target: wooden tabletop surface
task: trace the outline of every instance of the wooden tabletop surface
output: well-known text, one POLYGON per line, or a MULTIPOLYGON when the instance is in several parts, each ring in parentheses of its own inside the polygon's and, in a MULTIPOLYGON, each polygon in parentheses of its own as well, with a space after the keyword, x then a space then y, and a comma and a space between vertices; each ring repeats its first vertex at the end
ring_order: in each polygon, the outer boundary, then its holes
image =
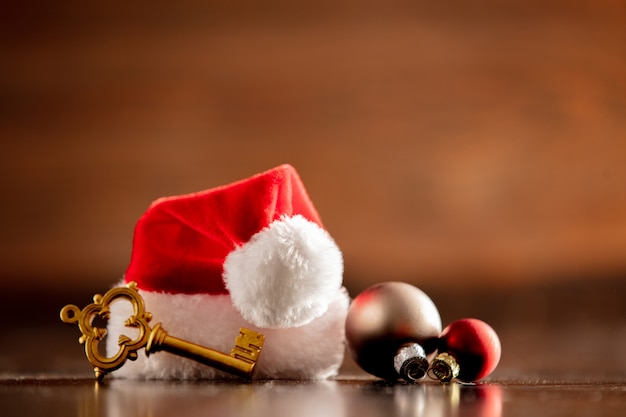
POLYGON ((89 294, 79 297, 69 294, 53 295, 38 300, 37 315, 30 316, 15 302, 10 308, 13 314, 2 310, 2 345, 0 349, 0 406, 2 416, 156 416, 179 415, 254 416, 496 416, 623 416, 626 407, 626 285, 617 283, 592 286, 586 285, 548 288, 500 293, 433 294, 445 323, 464 315, 483 318, 493 324, 501 339, 503 352, 499 365, 490 376, 474 385, 448 384, 428 381, 417 384, 387 383, 364 373, 347 356, 337 378, 326 381, 141 381, 119 379, 112 374, 105 377, 102 384, 97 384, 78 338, 78 329, 59 322, 58 313, 63 303, 89 302, 89 294))
POLYGON ((367 378, 342 377, 326 381, 265 381, 248 383, 111 380, 99 385, 93 379, 55 376, 0 380, 0 405, 4 417, 23 416, 186 416, 258 416, 262 417, 303 416, 476 416, 489 417, 512 416, 623 416, 626 408, 626 382, 604 381, 495 381, 472 385, 428 383, 414 384, 390 384, 367 378))

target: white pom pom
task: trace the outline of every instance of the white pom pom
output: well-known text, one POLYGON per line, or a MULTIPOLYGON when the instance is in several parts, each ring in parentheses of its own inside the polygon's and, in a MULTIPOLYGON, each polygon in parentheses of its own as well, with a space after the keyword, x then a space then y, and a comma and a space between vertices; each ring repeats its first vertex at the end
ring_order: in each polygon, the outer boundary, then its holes
POLYGON ((300 215, 290 217, 284 216, 253 236, 251 240, 228 255, 224 264, 224 279, 234 305, 248 322, 260 327, 271 328, 300 326, 308 323, 325 313, 329 305, 341 287, 343 276, 343 259, 339 249, 329 234, 315 223, 309 221, 300 215))

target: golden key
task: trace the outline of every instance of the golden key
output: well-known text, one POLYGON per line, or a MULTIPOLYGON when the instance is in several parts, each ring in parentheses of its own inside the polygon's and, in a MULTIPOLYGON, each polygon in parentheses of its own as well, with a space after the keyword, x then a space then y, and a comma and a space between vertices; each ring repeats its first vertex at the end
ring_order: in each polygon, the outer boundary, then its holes
POLYGON ((148 323, 153 319, 151 313, 145 311, 144 301, 138 292, 136 282, 131 282, 125 287, 114 288, 102 295, 98 294, 93 297, 93 303, 86 306, 82 311, 76 305, 67 305, 61 310, 60 315, 62 321, 69 324, 77 324, 82 334, 78 342, 84 345, 87 358, 93 367, 97 380, 101 381, 107 373, 120 368, 128 360, 135 360, 138 356, 137 351, 144 347, 147 356, 158 351, 165 351, 194 360, 217 369, 245 378, 251 377, 265 339, 264 335, 246 328, 241 328, 240 333, 235 340, 235 345, 230 354, 224 353, 170 336, 158 323, 152 329, 148 323), (94 319, 108 320, 110 316, 110 303, 118 299, 127 299, 133 307, 133 313, 124 323, 126 327, 136 328, 139 334, 134 340, 125 335, 120 335, 118 342, 120 348, 114 356, 108 357, 100 353, 99 344, 105 337, 107 332, 105 328, 94 326, 94 319))

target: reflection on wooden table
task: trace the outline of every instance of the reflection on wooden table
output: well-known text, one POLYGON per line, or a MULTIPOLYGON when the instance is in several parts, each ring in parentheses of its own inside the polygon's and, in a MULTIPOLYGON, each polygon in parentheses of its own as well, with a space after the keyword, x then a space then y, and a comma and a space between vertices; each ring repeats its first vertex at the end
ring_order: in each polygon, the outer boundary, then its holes
POLYGON ((388 384, 378 380, 358 378, 303 382, 291 381, 272 381, 248 383, 139 381, 115 380, 100 384, 88 379, 0 379, 0 402, 4 417, 37 415, 60 416, 150 416, 154 417, 178 415, 193 416, 273 416, 334 416, 413 416, 417 417, 460 416, 495 417, 505 416, 552 415, 583 416, 589 415, 622 416, 626 399, 626 383, 554 383, 539 381, 535 383, 495 382, 471 385, 429 383, 413 384, 388 384))

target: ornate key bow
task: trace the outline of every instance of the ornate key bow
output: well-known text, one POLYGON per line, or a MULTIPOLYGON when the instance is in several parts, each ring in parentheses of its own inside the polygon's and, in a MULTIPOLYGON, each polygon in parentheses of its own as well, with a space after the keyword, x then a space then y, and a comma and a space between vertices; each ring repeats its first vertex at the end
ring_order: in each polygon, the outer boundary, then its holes
POLYGON ((61 320, 68 324, 78 324, 81 335, 78 342, 84 345, 87 358, 93 367, 97 380, 101 381, 107 373, 120 368, 128 360, 135 360, 138 356, 137 351, 144 347, 147 355, 161 350, 182 356, 245 378, 251 378, 256 363, 264 342, 264 335, 242 327, 230 355, 170 336, 158 323, 152 329, 149 324, 152 318, 151 313, 145 311, 145 304, 137 289, 136 282, 131 282, 125 287, 113 288, 103 295, 97 294, 93 296, 93 302, 81 310, 76 305, 66 305, 60 312, 61 320), (96 318, 107 321, 110 317, 110 304, 117 299, 126 299, 133 307, 133 314, 124 322, 125 326, 139 330, 136 339, 121 334, 118 341, 119 351, 109 358, 100 352, 99 343, 106 337, 107 329, 93 325, 96 318))

